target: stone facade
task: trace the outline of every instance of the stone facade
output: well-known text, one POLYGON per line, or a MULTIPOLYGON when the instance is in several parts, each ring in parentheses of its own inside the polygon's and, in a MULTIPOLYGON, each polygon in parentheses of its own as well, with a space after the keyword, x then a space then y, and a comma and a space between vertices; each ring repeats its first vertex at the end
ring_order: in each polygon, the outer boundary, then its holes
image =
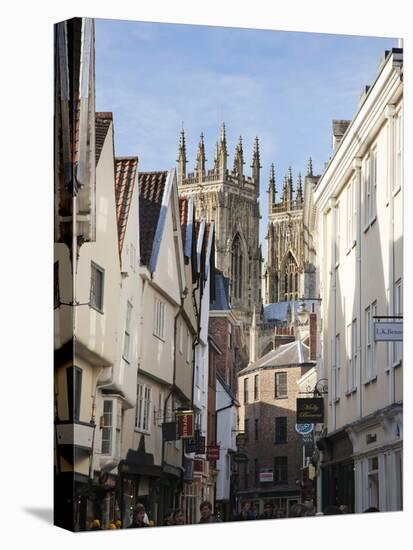
POLYGON ((261 267, 262 257, 259 242, 259 223, 260 215, 259 208, 260 162, 258 138, 255 139, 253 154, 251 176, 245 175, 243 170, 244 160, 243 147, 241 137, 236 147, 233 170, 227 168, 227 143, 224 123, 222 124, 220 138, 216 145, 213 169, 206 170, 205 145, 202 133, 199 143, 195 171, 187 174, 186 169, 187 160, 184 130, 181 133, 178 158, 178 176, 179 192, 181 196, 194 196, 197 220, 204 216, 209 221, 215 221, 216 267, 231 279, 231 304, 235 314, 249 326, 254 306, 259 310, 261 306, 261 267))

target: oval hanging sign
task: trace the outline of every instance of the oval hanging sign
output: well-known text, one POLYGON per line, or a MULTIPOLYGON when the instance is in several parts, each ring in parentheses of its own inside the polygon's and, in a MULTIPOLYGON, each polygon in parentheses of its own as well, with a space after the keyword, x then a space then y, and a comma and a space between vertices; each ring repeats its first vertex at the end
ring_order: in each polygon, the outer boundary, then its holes
POLYGON ((300 424, 296 424, 295 426, 296 432, 302 435, 308 434, 312 432, 314 427, 314 424, 306 423, 302 423, 300 424))

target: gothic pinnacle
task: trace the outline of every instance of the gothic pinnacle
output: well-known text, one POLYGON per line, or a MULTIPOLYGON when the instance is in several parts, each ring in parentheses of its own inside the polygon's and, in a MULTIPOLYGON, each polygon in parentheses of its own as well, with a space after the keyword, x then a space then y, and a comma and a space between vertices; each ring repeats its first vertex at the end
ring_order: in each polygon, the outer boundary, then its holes
POLYGON ((270 173, 268 187, 268 192, 271 193, 272 191, 273 195, 275 201, 276 188, 275 175, 275 170, 274 163, 271 164, 270 173))
POLYGON ((303 201, 303 197, 302 182, 301 173, 299 173, 298 176, 297 181, 296 200, 297 202, 301 202, 303 201))
POLYGON ((202 174, 205 170, 205 164, 206 160, 205 157, 205 153, 204 138, 203 133, 201 133, 198 148, 197 159, 196 170, 199 175, 203 175, 202 174))
POLYGON ((178 160, 177 158, 178 166, 178 184, 181 185, 184 183, 186 176, 186 166, 187 162, 186 155, 186 151, 185 136, 183 126, 180 135, 179 143, 178 160))
POLYGON ((312 177, 313 173, 312 158, 310 157, 308 161, 307 168, 307 175, 312 177))

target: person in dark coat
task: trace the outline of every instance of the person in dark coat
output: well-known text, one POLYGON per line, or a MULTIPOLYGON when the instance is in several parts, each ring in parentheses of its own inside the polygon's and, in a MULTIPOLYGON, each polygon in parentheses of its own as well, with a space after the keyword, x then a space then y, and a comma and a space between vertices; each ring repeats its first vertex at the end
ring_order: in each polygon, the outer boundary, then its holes
POLYGON ((149 527, 149 524, 144 521, 146 512, 145 508, 142 504, 138 504, 136 507, 134 515, 134 520, 130 526, 128 527, 131 528, 149 527))
POLYGON ((273 519, 277 517, 275 514, 274 505, 272 502, 266 502, 264 505, 264 511, 259 517, 259 519, 273 519))

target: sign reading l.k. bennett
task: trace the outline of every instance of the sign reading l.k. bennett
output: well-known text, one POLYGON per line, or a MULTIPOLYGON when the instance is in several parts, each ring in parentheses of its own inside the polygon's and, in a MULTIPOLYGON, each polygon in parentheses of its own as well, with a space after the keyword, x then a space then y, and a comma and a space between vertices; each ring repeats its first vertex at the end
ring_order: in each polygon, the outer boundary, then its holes
POLYGON ((324 423, 324 402, 323 398, 297 398, 297 418, 296 420, 297 424, 306 423, 324 423))

